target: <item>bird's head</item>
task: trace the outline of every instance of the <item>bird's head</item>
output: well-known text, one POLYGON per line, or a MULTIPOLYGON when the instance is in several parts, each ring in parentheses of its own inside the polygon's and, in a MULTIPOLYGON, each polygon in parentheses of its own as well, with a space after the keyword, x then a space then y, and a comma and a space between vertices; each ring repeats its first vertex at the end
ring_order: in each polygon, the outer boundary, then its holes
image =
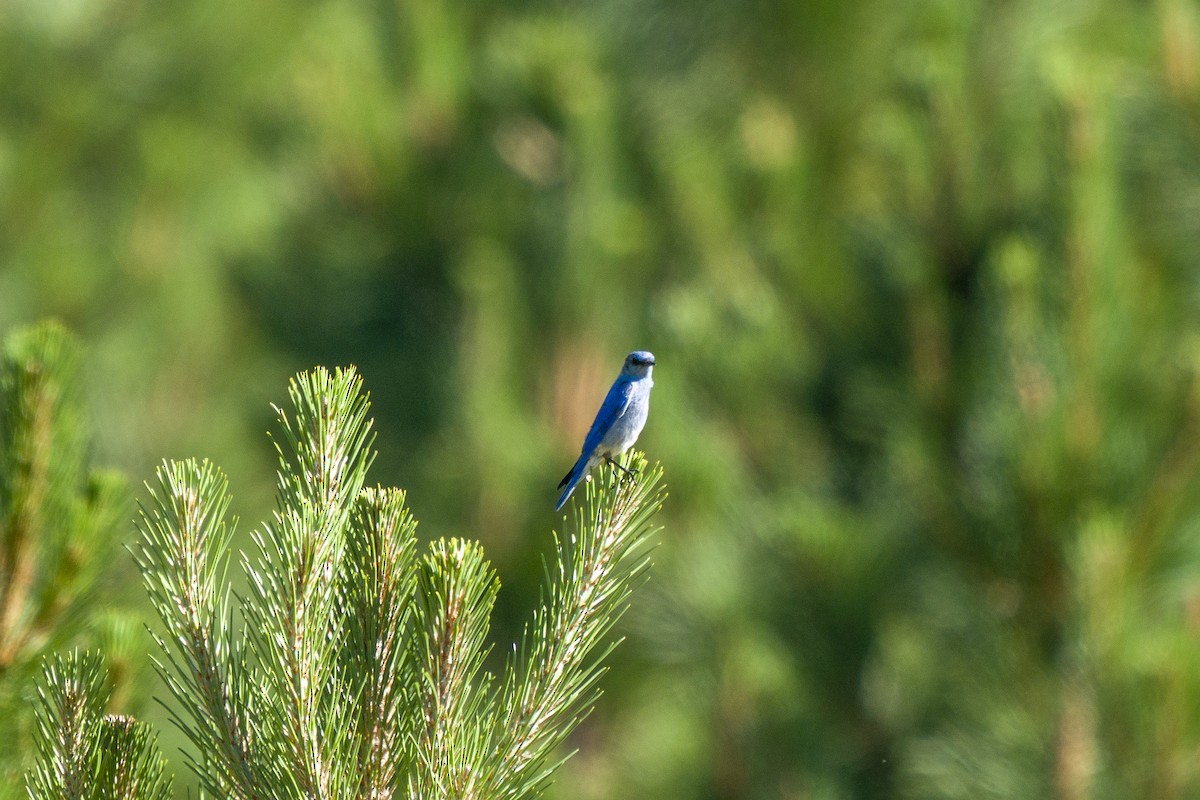
POLYGON ((622 370, 622 375, 634 378, 642 378, 650 375, 652 368, 656 364, 654 355, 648 351, 640 350, 630 353, 626 358, 622 370))

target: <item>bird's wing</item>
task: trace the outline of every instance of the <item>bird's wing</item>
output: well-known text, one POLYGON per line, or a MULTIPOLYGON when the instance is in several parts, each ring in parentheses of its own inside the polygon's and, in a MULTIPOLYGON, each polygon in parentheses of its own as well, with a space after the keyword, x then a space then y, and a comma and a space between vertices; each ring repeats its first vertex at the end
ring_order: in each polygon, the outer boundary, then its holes
POLYGON ((627 409, 634 394, 634 388, 631 382, 625 381, 617 381, 610 389, 603 402, 587 435, 581 453, 586 454, 592 453, 601 442, 606 434, 613 424, 627 409))

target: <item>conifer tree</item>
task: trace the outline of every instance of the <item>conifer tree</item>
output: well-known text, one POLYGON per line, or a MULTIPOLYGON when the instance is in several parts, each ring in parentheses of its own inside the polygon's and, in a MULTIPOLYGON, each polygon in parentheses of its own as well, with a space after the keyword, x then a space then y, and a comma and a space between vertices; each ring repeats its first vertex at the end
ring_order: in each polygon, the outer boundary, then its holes
MULTIPOLYGON (((164 463, 140 516, 141 541, 134 554, 161 622, 159 671, 172 697, 173 718, 193 745, 187 756, 203 794, 224 798, 521 798, 537 796, 547 786, 566 736, 593 705, 604 661, 614 644, 609 635, 648 564, 651 518, 662 502, 661 471, 635 456, 639 477, 631 481, 610 475, 592 483, 546 569, 544 593, 521 640, 493 672, 487 628, 499 583, 479 544, 456 538, 435 540, 421 552, 402 490, 365 486, 373 433, 360 378, 352 368, 301 374, 291 383, 291 410, 279 410, 277 510, 252 535, 252 552, 234 555, 227 480, 217 466, 197 459, 164 463), (225 575, 235 558, 249 581, 245 595, 232 595, 225 575)), ((143 728, 104 718, 101 673, 94 657, 71 655, 46 666, 39 767, 27 779, 33 798, 49 797, 67 779, 100 786, 114 771, 131 770, 145 798, 162 791, 161 764, 143 728)))

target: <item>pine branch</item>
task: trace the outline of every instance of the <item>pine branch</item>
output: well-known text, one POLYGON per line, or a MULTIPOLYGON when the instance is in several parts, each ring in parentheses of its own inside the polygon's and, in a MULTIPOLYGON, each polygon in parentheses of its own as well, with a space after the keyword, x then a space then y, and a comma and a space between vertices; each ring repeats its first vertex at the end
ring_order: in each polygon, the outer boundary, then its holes
POLYGON ((171 783, 164 775, 165 762, 158 754, 153 738, 146 725, 126 716, 109 715, 102 720, 100 735, 101 763, 99 771, 99 797, 128 800, 143 798, 147 800, 167 800, 172 796, 171 783))
POLYGON ((359 738, 357 797, 373 800, 396 796, 401 778, 411 767, 413 757, 404 720, 404 707, 411 697, 404 680, 410 672, 409 644, 412 628, 412 599, 416 582, 415 537, 416 522, 405 506, 405 495, 398 489, 363 489, 356 500, 349 528, 341 594, 346 636, 345 655, 347 686, 360 687, 361 699, 357 730, 359 738))
POLYGON ((101 656, 94 654, 70 653, 50 660, 44 665, 43 684, 37 688, 40 705, 37 716, 36 745, 42 759, 30 778, 29 790, 32 800, 81 800, 92 796, 90 781, 99 753, 100 722, 107 699, 101 656))
POLYGON ((351 745, 340 734, 353 723, 355 707, 347 692, 329 690, 336 680, 342 636, 342 617, 335 611, 337 566, 343 558, 346 523, 372 458, 368 399, 361 391, 361 380, 353 369, 330 371, 319 368, 294 379, 290 388, 294 418, 277 408, 285 442, 276 445, 280 456, 279 503, 273 522, 253 537, 258 549, 258 563, 243 562, 251 581, 251 601, 245 605, 251 646, 273 697, 281 701, 274 709, 291 772, 304 797, 335 798, 345 795, 357 779, 340 752, 351 745))
POLYGON ((410 794, 415 798, 478 798, 478 766, 485 754, 486 730, 484 721, 492 716, 493 704, 489 696, 490 675, 480 684, 475 680, 489 649, 486 640, 490 616, 499 585, 478 544, 454 539, 434 541, 421 569, 416 627, 422 634, 417 657, 421 679, 420 705, 422 716, 415 747, 420 756, 410 779, 410 794))
POLYGON ((628 596, 649 565, 648 539, 654 530, 649 522, 664 500, 659 466, 648 470, 644 457, 632 459, 641 475, 633 483, 610 475, 607 490, 599 490, 597 480, 588 485, 585 502, 574 518, 577 532, 556 540, 559 555, 556 576, 547 575, 549 602, 538 607, 531 629, 526 630, 516 662, 504 687, 501 718, 495 734, 492 755, 479 796, 489 798, 518 798, 539 795, 558 763, 546 765, 549 757, 592 706, 599 695, 595 685, 603 672, 602 663, 614 645, 602 646, 605 638, 624 612, 628 596))
POLYGON ((167 660, 159 665, 160 675, 190 719, 176 718, 176 722, 202 754, 203 766, 212 770, 197 769, 214 795, 251 799, 266 796, 257 788, 260 782, 254 767, 255 733, 252 720, 246 713, 246 699, 251 692, 244 679, 248 674, 243 647, 233 638, 227 605, 219 593, 228 564, 233 525, 224 522, 228 506, 227 479, 211 463, 191 461, 165 463, 158 471, 159 488, 151 490, 151 507, 142 509, 139 522, 143 542, 134 554, 151 599, 168 633, 168 639, 159 641, 167 660))
POLYGON ((60 325, 49 323, 15 332, 6 341, 0 363, 0 497, 0 670, 13 663, 38 631, 34 625, 37 610, 31 599, 40 576, 57 569, 75 521, 76 496, 83 471, 84 446, 78 390, 79 349, 60 325))

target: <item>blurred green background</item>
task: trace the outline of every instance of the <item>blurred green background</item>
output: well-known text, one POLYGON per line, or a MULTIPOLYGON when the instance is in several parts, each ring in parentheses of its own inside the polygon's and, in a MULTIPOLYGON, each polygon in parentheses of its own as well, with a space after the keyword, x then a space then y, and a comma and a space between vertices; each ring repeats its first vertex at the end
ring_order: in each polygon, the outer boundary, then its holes
POLYGON ((651 417, 639 445, 665 466, 670 492, 652 581, 635 596, 599 709, 580 730, 552 798, 964 798, 1191 798, 1200 794, 1200 10, 1193 0, 897 0, 558 2, 9 0, 0 6, 0 330, 55 315, 84 339, 97 460, 144 480, 162 457, 209 456, 229 472, 244 531, 271 511, 274 457, 265 435, 290 375, 317 364, 358 364, 372 393, 379 435, 374 481, 405 487, 424 534, 480 538, 502 577, 496 641, 511 642, 534 601, 558 483, 626 352, 647 347, 659 357, 651 417))

